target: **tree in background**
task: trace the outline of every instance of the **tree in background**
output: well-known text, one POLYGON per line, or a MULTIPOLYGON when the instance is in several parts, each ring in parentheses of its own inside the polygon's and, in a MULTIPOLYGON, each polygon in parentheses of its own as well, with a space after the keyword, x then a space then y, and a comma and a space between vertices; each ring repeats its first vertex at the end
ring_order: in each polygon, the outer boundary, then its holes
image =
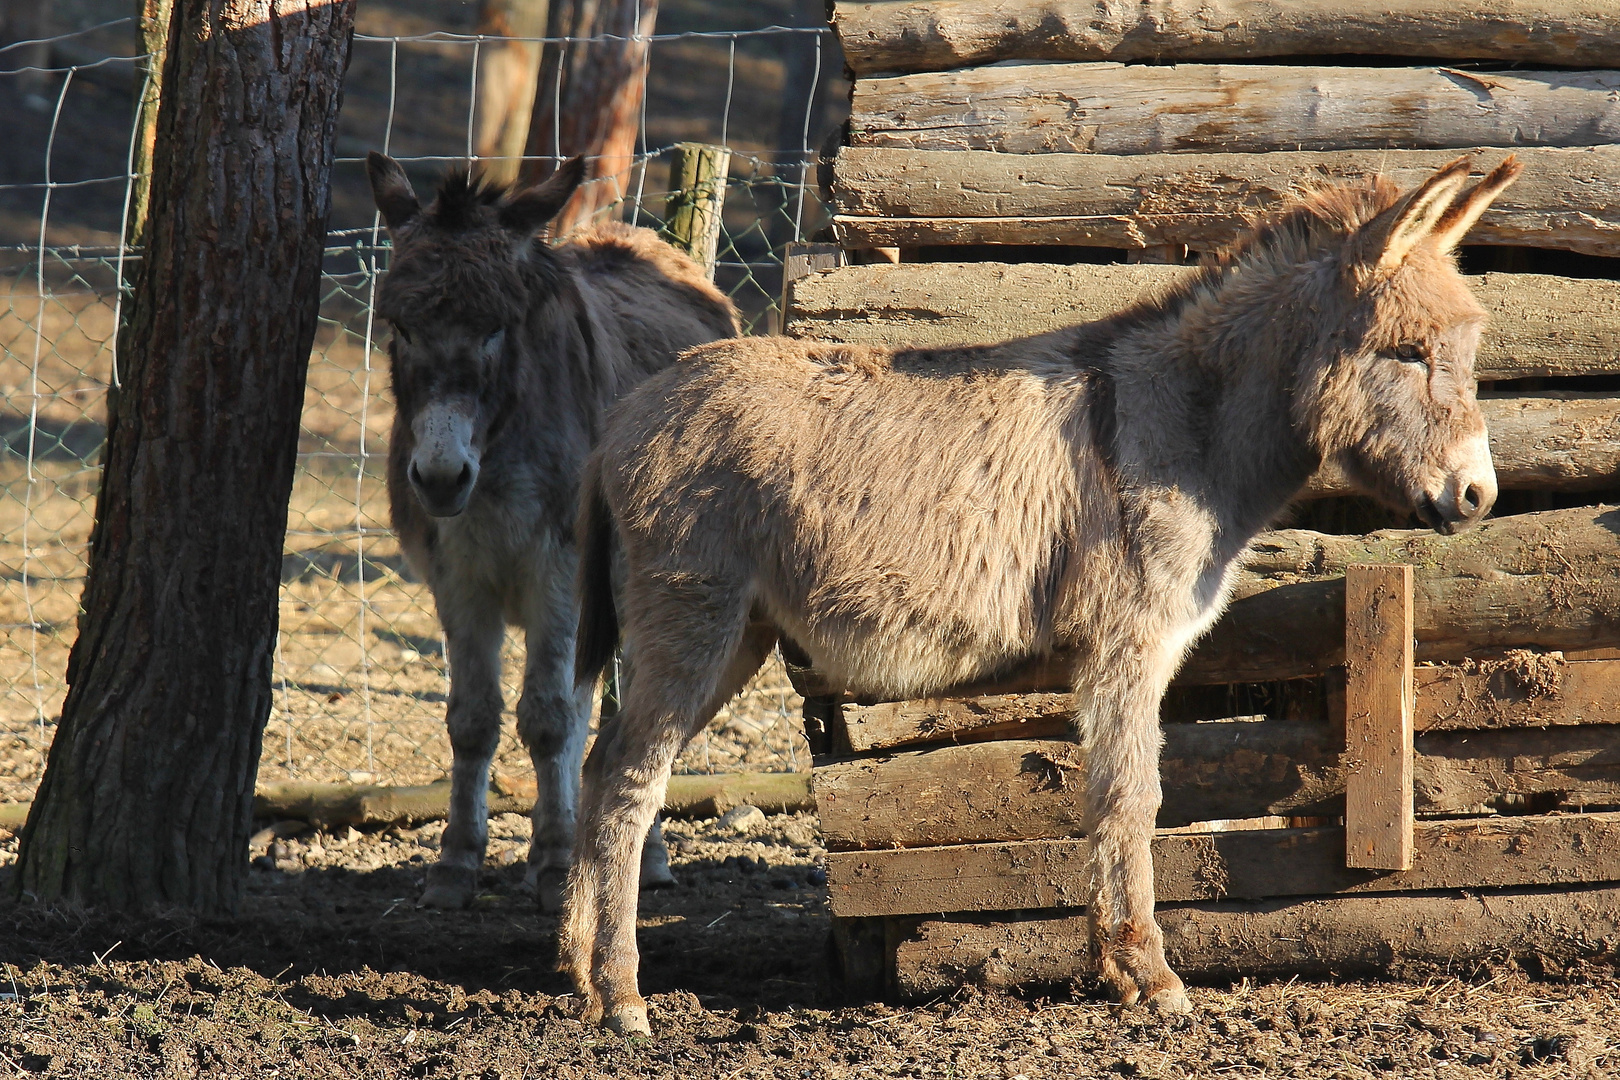
MULTIPOLYGON (((542 51, 539 40, 507 40, 482 43, 479 52, 474 150, 487 175, 504 183, 517 178, 527 143, 542 51)), ((549 0, 483 0, 477 33, 495 38, 537 39, 546 35, 549 0)))
POLYGON ((118 394, 109 416, 104 472, 66 700, 45 773, 23 834, 14 888, 45 901, 68 899, 121 909, 176 905, 213 913, 234 909, 243 887, 255 775, 269 709, 282 551, 307 365, 315 331, 335 134, 356 0, 173 0, 156 131, 145 252, 118 342, 118 394))
POLYGON ((529 172, 537 180, 549 176, 556 163, 575 154, 585 154, 588 162, 587 181, 552 224, 553 235, 566 235, 592 220, 602 210, 626 197, 634 155, 645 83, 650 38, 656 22, 658 0, 552 0, 546 37, 574 39, 545 45, 528 140, 528 156, 547 160, 529 162, 529 172))

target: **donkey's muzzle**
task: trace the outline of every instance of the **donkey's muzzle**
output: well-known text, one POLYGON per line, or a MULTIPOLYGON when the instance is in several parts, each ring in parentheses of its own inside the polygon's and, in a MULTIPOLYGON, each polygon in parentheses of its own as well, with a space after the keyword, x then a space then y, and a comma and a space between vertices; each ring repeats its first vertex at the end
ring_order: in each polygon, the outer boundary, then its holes
POLYGON ((1493 472, 1487 476, 1473 477, 1459 475, 1449 478, 1442 492, 1437 496, 1423 495, 1416 508, 1417 515, 1425 525, 1445 535, 1450 535, 1468 529, 1483 519, 1493 506, 1497 493, 1497 486, 1493 472))
POLYGON ((455 517, 465 509, 477 479, 477 467, 471 462, 463 460, 431 464, 424 470, 417 461, 412 461, 408 473, 410 482, 419 502, 427 513, 435 517, 455 517))

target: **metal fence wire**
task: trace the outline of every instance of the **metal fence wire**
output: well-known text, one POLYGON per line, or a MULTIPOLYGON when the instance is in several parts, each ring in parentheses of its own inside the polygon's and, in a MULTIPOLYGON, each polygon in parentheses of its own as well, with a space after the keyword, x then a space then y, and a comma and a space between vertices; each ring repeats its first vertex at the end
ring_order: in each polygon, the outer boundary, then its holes
MULTIPOLYGON (((389 529, 384 474, 393 406, 387 388, 386 331, 372 316, 372 299, 387 262, 387 234, 378 228, 364 179, 364 150, 386 146, 424 187, 441 168, 469 158, 477 52, 487 40, 469 34, 356 35, 334 181, 334 210, 287 526, 273 709, 265 734, 260 779, 422 784, 446 776, 451 752, 442 726, 449 673, 430 592, 406 567, 389 529)), ((23 127, 0 171, 0 561, 0 801, 27 800, 39 782, 66 688, 64 676, 86 570, 122 281, 137 253, 123 247, 137 59, 106 45, 132 36, 128 19, 0 49, 0 102, 23 127), (68 63, 20 63, 47 50, 68 63)), ((784 248, 826 222, 810 176, 819 110, 839 65, 825 29, 775 29, 654 35, 649 48, 649 102, 655 101, 661 59, 703 63, 718 102, 705 113, 678 102, 679 125, 644 116, 630 189, 611 213, 647 226, 661 223, 673 142, 697 140, 733 149, 716 282, 736 301, 751 332, 775 331, 784 248), (792 129, 792 146, 769 148, 737 122, 745 95, 757 107, 760 58, 789 45, 812 45, 816 68, 800 102, 784 102, 773 135, 792 129)), ((690 746, 677 767, 682 771, 790 770, 809 763, 798 725, 799 702, 777 661, 690 746)), ((529 766, 508 722, 496 770, 521 774, 529 766)), ((508 635, 507 708, 515 704, 520 684, 522 637, 508 635)))

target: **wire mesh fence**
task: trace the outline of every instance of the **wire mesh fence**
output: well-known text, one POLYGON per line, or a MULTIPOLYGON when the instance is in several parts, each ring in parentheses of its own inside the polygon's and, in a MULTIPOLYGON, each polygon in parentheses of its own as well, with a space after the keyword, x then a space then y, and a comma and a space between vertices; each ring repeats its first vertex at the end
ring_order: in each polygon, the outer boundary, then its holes
MULTIPOLYGON (((393 407, 387 387, 386 328, 373 318, 371 303, 389 254, 363 179, 364 150, 387 147, 423 186, 446 165, 466 163, 472 135, 477 55, 487 38, 421 27, 408 0, 374 5, 374 30, 419 29, 415 33, 357 33, 340 130, 319 329, 310 362, 297 469, 288 515, 273 710, 265 734, 260 778, 422 784, 447 774, 450 750, 442 727, 449 674, 430 592, 408 569, 389 530, 384 474, 393 407)), ((131 19, 95 20, 96 0, 80 0, 74 10, 84 28, 0 48, 0 105, 19 119, 11 153, 0 165, 0 552, 0 802, 28 799, 40 778, 61 703, 88 553, 123 280, 139 253, 124 248, 136 86, 131 19)), ((825 214, 813 186, 812 149, 837 106, 841 65, 824 28, 664 32, 650 38, 647 103, 628 191, 610 213, 647 226, 661 223, 673 142, 706 141, 733 148, 716 282, 734 299, 752 333, 775 330, 784 248, 819 227, 825 214)), ((793 769, 809 761, 798 726, 798 702, 776 662, 687 751, 677 768, 688 771, 793 769)), ((529 766, 508 724, 495 766, 519 773, 529 766)), ((508 636, 507 705, 515 702, 521 670, 522 638, 508 636)))

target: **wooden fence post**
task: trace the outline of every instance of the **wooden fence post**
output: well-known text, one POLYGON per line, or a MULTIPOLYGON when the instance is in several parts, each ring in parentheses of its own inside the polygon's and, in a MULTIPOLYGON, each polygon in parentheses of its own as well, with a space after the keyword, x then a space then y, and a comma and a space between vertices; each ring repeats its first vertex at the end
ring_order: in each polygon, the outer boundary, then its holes
POLYGON ((666 211, 666 230, 671 243, 685 251, 713 277, 721 229, 726 182, 731 151, 725 147, 683 142, 675 147, 671 165, 672 189, 666 211))
POLYGON ((1348 770, 1346 780, 1346 865, 1357 869, 1410 870, 1413 846, 1413 567, 1405 564, 1349 565, 1346 570, 1346 741, 1348 770))

